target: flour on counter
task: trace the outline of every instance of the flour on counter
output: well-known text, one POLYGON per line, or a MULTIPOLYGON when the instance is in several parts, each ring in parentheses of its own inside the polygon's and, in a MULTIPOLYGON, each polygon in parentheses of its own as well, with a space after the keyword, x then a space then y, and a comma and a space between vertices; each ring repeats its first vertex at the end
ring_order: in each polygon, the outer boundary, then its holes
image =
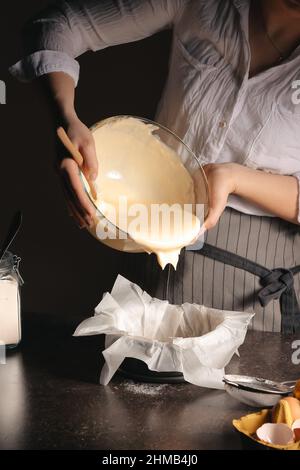
POLYGON ((126 390, 126 391, 131 393, 140 395, 157 396, 164 392, 167 388, 169 384, 162 384, 142 383, 138 383, 130 380, 126 380, 119 385, 126 390))

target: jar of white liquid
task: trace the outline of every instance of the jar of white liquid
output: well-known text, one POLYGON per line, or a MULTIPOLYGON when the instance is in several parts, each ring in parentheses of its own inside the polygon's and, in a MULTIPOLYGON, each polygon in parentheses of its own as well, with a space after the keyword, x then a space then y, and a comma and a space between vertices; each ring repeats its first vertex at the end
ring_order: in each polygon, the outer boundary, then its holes
POLYGON ((21 340, 21 322, 20 299, 20 286, 24 283, 19 273, 19 268, 20 258, 7 251, 0 262, 0 345, 4 345, 9 348, 17 347, 21 340))

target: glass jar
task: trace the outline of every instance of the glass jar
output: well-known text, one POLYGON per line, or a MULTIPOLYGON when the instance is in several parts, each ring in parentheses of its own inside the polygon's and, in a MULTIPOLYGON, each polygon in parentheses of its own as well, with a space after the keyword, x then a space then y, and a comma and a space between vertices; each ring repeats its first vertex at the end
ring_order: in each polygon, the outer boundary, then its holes
POLYGON ((21 342, 21 325, 20 292, 20 287, 23 283, 23 280, 19 272, 19 264, 21 259, 17 256, 7 251, 0 262, 0 344, 4 345, 8 348, 14 348, 21 342))

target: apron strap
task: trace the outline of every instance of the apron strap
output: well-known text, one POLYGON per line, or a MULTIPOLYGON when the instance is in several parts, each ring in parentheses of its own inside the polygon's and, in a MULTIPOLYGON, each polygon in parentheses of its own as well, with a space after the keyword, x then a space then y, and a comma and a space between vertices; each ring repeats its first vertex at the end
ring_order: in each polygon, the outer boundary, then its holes
POLYGON ((300 272, 300 265, 290 269, 280 268, 269 269, 259 264, 241 256, 210 244, 204 243, 203 247, 197 251, 203 255, 218 261, 249 272, 259 277, 262 288, 258 293, 258 297, 260 304, 264 307, 272 300, 279 299, 281 311, 281 331, 286 334, 300 332, 300 310, 296 295, 294 288, 294 275, 300 272))

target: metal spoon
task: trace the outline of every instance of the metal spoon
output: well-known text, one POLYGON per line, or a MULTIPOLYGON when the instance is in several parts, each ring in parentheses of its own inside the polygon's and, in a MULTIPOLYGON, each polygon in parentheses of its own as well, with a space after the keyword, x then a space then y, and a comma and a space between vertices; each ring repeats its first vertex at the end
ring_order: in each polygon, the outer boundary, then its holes
POLYGON ((0 249, 0 263, 9 247, 13 241, 20 228, 22 221, 22 213, 21 211, 17 211, 14 215, 11 221, 9 226, 8 231, 0 249))
POLYGON ((295 385, 296 381, 276 382, 261 378, 237 375, 225 375, 223 379, 225 389, 229 395, 241 402, 256 407, 264 406, 269 407, 274 406, 280 399, 291 394, 295 385))

